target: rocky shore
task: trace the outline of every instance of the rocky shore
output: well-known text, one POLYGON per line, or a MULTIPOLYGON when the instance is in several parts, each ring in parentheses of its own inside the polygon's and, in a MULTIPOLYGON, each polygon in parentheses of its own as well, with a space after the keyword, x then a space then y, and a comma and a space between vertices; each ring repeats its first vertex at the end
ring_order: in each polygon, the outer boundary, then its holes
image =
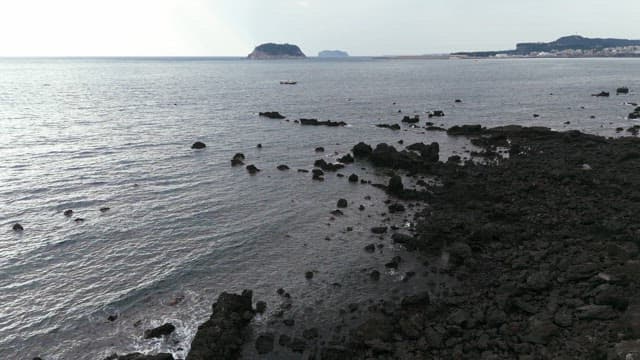
MULTIPOLYGON (((356 144, 349 159, 391 171, 388 184, 373 184, 389 193, 389 212, 402 212, 412 207, 416 225, 411 231, 374 226, 370 232, 433 260, 424 263, 424 274, 407 274, 405 287, 424 280, 429 273, 443 273, 455 280, 442 289, 419 292, 395 301, 380 300, 374 303, 350 304, 339 313, 351 320, 336 329, 319 329, 285 319, 285 325, 299 329, 300 337, 292 337, 274 328, 252 333, 251 320, 256 312, 264 311, 265 303, 252 304, 251 291, 241 295, 221 294, 209 320, 200 326, 187 359, 243 359, 242 348, 252 347, 258 355, 273 359, 287 353, 288 358, 327 359, 640 359, 640 226, 635 219, 640 210, 640 139, 630 137, 611 139, 576 132, 555 132, 545 128, 505 127, 486 129, 476 124, 449 128, 448 135, 468 137, 477 149, 471 152, 472 160, 463 161, 458 155, 439 162, 439 144, 412 144, 400 150, 389 144, 356 144)), ((148 356, 134 354, 108 359, 171 359, 170 354, 148 356)), ((397 269, 402 259, 394 256, 384 267, 397 269)), ((375 282, 381 273, 373 271, 366 277, 375 282)), ((283 288, 276 291, 286 300, 291 297, 283 288)), ((376 251, 374 243, 366 251, 376 251)), ((273 315, 282 318, 284 310, 273 315)))

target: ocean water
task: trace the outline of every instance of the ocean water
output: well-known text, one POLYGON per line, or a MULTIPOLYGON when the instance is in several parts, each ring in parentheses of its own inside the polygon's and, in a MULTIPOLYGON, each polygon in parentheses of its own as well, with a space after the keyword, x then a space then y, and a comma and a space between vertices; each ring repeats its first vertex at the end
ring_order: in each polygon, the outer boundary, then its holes
MULTIPOLYGON (((114 352, 167 351, 184 357, 198 324, 208 317, 211 305, 222 291, 253 289, 256 299, 269 302, 268 313, 256 320, 256 328, 267 323, 279 302, 275 289, 283 287, 292 294, 295 305, 291 312, 296 319, 330 326, 339 308, 347 304, 417 291, 443 278, 402 283, 403 272, 386 271, 380 264, 398 253, 408 260, 402 271, 421 270, 420 259, 389 246, 371 256, 361 249, 375 241, 368 228, 380 224, 410 226, 412 219, 406 215, 384 216, 386 195, 379 190, 328 174, 322 183, 295 169, 312 169, 315 159, 333 160, 359 142, 440 142, 442 159, 468 148, 467 140, 403 126, 402 132, 376 128, 377 123, 399 123, 402 116, 443 109, 447 116, 435 120, 436 126, 475 123, 491 126, 510 124, 537 125, 616 136, 615 128, 636 125, 625 117, 634 108, 625 102, 640 102, 638 93, 617 97, 614 90, 621 85, 640 92, 640 59, 549 59, 465 61, 352 60, 250 61, 239 59, 113 59, 0 59, 0 349, 1 359, 99 359, 114 352), (170 321, 178 328, 168 340, 142 340, 143 330, 170 321), (345 128, 303 127, 292 121, 303 117, 346 121, 345 128), (253 177, 242 167, 231 168, 229 159, 238 151, 263 171, 253 177), (343 196, 350 204, 343 217, 332 219, 329 213, 343 196), (258 118, 258 111, 280 111, 291 121, 258 118), (366 271, 376 268, 384 274, 379 283, 367 281, 366 271), (206 150, 192 151, 189 145, 198 140, 207 143, 206 150), (611 98, 596 98, 589 95, 604 90, 613 92, 611 98), (12 232, 12 224, 19 221, 26 230, 20 234, 12 232), (293 169, 285 173, 275 169, 278 164, 287 164, 293 169), (279 85, 280 80, 298 80, 295 86, 279 85), (312 281, 303 276, 307 270, 316 271, 312 281), (62 214, 69 208, 75 212, 70 219, 62 214), (318 145, 327 149, 323 154, 313 151, 318 145), (117 321, 107 321, 108 315, 118 315, 117 321)), ((388 174, 357 162, 340 173, 355 173, 372 182, 385 182, 388 174)))

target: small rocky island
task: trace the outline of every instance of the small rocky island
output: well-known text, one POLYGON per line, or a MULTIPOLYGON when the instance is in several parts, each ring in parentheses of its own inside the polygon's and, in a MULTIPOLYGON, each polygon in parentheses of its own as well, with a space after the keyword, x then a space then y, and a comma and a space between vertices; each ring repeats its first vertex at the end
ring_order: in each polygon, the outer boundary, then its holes
POLYGON ((257 46, 252 53, 248 55, 248 59, 301 59, 306 58, 306 56, 297 45, 287 44, 283 44, 268 43, 257 46))
POLYGON ((325 50, 318 53, 318 57, 323 58, 345 58, 350 56, 347 52, 339 50, 325 50))

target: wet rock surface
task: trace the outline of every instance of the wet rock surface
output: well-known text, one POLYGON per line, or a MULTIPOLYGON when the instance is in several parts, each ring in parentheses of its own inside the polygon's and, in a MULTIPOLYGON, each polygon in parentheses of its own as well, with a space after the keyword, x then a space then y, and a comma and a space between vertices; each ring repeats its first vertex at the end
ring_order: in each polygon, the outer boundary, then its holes
POLYGON ((144 331, 144 338, 147 339, 158 338, 169 335, 175 331, 175 326, 169 322, 158 327, 144 331))
MULTIPOLYGON (((480 148, 508 147, 510 158, 497 157, 490 163, 453 161, 428 163, 422 154, 403 158, 410 164, 399 167, 397 162, 377 161, 373 165, 397 171, 386 188, 391 197, 402 199, 420 193, 428 205, 416 214, 417 224, 415 231, 407 232, 385 226, 372 227, 370 237, 390 237, 395 245, 444 259, 442 270, 455 278, 457 283, 444 293, 419 292, 395 302, 382 301, 361 313, 362 304, 350 304, 345 311, 356 323, 349 331, 317 346, 314 333, 298 322, 300 338, 280 336, 280 342, 290 350, 325 359, 628 359, 637 354, 640 338, 640 312, 638 287, 640 228, 635 219, 640 210, 640 197, 634 189, 640 184, 640 156, 633 155, 640 144, 635 138, 607 139, 573 131, 561 133, 542 128, 524 128, 517 126, 488 129, 477 126, 459 126, 448 130, 451 135, 473 137, 480 148), (398 172, 398 168, 426 174, 438 181, 423 183, 421 192, 403 184, 404 173, 398 172)), ((398 256, 383 258, 387 271, 402 271, 404 261, 398 256)), ((353 155, 370 159, 376 151, 364 144, 357 144, 353 155)), ((385 274, 371 268, 365 273, 367 281, 376 282, 385 274)), ((412 272, 407 272, 408 284, 422 280, 412 272)), ((369 243, 363 251, 374 256, 375 246, 369 243)), ((384 146, 377 152, 395 154, 384 146)), ((420 152, 424 144, 411 151, 420 152)), ((395 207, 393 199, 388 206, 395 207)))
POLYGON ((222 293, 212 307, 212 314, 209 320, 199 326, 191 345, 191 349, 186 359, 191 360, 226 359, 236 359, 240 358, 242 346, 247 338, 246 329, 253 316, 252 303, 252 291, 244 291, 241 295, 226 293, 222 293))

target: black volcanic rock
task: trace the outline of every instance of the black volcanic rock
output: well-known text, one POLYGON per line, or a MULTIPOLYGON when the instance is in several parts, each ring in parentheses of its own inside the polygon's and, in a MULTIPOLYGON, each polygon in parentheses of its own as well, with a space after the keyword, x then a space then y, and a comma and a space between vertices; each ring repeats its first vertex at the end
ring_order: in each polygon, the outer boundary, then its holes
POLYGON ((190 147, 193 149, 202 149, 206 148, 206 146, 203 142, 197 141, 190 147))
POLYGON ((329 120, 325 121, 319 121, 316 119, 300 119, 299 121, 301 125, 321 126, 322 125, 332 127, 344 126, 348 125, 345 122, 341 121, 333 121, 329 120))
POLYGON ((342 58, 349 57, 349 55, 347 52, 339 50, 325 50, 318 53, 318 57, 323 58, 342 58))
POLYGON ((271 119, 283 119, 287 118, 278 112, 259 112, 259 116, 264 117, 270 118, 271 119))
POLYGON ((266 43, 256 47, 252 53, 248 55, 248 59, 287 59, 306 58, 306 56, 297 45, 285 44, 266 43))
POLYGON ((162 325, 153 329, 146 330, 144 333, 144 338, 146 339, 159 338, 170 335, 176 329, 174 325, 170 323, 166 323, 162 325))
POLYGON ((192 342, 190 351, 186 359, 187 360, 230 359, 240 359, 242 346, 246 338, 246 334, 245 330, 250 321, 253 316, 252 303, 252 291, 244 291, 242 295, 230 294, 225 292, 220 295, 217 302, 213 304, 212 310, 212 314, 209 320, 199 326, 195 337, 192 342))

